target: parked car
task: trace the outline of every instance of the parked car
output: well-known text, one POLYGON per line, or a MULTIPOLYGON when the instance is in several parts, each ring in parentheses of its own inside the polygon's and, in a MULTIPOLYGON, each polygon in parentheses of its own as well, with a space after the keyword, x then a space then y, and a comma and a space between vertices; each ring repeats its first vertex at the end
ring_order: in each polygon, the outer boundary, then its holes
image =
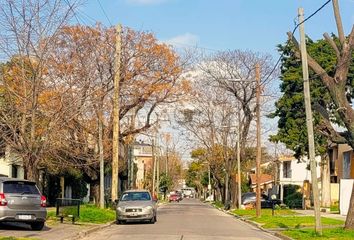
POLYGON ((42 230, 45 224, 47 214, 46 207, 46 198, 42 196, 35 182, 4 177, 0 177, 0 222, 21 222, 29 224, 33 230, 42 230))
POLYGON ((172 194, 170 194, 168 200, 170 202, 179 202, 180 200, 180 196, 178 194, 174 193, 172 194))
POLYGON ((146 190, 130 190, 124 192, 118 202, 116 210, 116 219, 118 224, 124 223, 128 221, 148 221, 151 223, 155 223, 157 220, 157 200, 152 198, 151 194, 146 190))
POLYGON ((178 191, 176 191, 176 193, 180 202, 181 201, 183 200, 183 196, 182 192, 178 191))
MULTIPOLYGON (((241 204, 244 206, 255 205, 256 201, 256 193, 254 192, 248 192, 241 195, 241 204)), ((279 204, 282 202, 278 199, 271 200, 267 195, 263 194, 261 194, 261 208, 272 208, 273 206, 273 204, 279 204)))

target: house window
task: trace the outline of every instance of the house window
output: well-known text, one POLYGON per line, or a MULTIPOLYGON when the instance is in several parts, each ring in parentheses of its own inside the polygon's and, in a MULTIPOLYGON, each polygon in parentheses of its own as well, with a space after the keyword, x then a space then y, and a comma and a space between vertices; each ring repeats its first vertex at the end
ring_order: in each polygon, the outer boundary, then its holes
POLYGON ((335 164, 334 151, 333 149, 329 149, 328 153, 330 166, 330 174, 333 175, 335 174, 335 164))
POLYGON ((12 167, 11 172, 11 177, 13 178, 17 178, 18 176, 18 166, 14 165, 11 165, 11 169, 12 167))
POLYGON ((351 166, 350 151, 346 152, 344 152, 343 155, 343 179, 350 179, 351 177, 351 166))
POLYGON ((283 178, 291 178, 291 161, 284 161, 283 164, 283 178))

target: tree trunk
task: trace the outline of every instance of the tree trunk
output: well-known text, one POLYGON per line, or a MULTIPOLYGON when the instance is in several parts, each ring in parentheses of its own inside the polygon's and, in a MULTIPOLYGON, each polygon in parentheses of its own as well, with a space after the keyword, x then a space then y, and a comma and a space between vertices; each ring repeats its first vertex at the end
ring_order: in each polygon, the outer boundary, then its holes
POLYGON ((351 196, 349 208, 345 224, 345 229, 354 229, 354 185, 353 183, 353 188, 351 196))
POLYGON ((34 156, 28 156, 28 158, 23 160, 24 174, 24 179, 30 180, 31 181, 35 181, 38 185, 39 183, 39 171, 36 164, 37 160, 34 156))
POLYGON ((329 208, 331 204, 331 198, 330 179, 330 175, 329 158, 328 154, 324 154, 326 155, 322 156, 321 173, 321 206, 327 208, 329 208))
POLYGON ((98 206, 100 201, 99 202, 100 198, 100 193, 99 182, 98 180, 93 182, 92 181, 91 188, 91 194, 93 197, 95 205, 98 206))

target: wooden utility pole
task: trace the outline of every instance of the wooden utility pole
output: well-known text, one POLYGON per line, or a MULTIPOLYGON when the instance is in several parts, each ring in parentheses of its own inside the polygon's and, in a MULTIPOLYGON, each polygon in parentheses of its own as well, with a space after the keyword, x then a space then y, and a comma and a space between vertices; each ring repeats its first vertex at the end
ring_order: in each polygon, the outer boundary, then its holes
POLYGON ((255 69, 256 87, 256 104, 257 132, 257 142, 256 163, 256 216, 259 217, 261 216, 261 199, 260 201, 261 196, 260 183, 261 169, 261 124, 260 119, 261 121, 260 112, 260 97, 261 93, 260 72, 260 66, 257 62, 255 69))
POLYGON ((119 155, 119 134, 120 130, 119 123, 119 114, 120 110, 119 101, 120 83, 121 71, 120 73, 121 65, 121 41, 122 27, 119 23, 116 28, 116 42, 115 65, 114 85, 113 108, 113 132, 112 153, 113 151, 112 158, 112 181, 111 198, 114 202, 118 197, 118 177, 119 169, 118 171, 119 155))
POLYGON ((303 82, 304 88, 304 94, 306 117, 307 131, 308 137, 309 153, 308 151, 310 164, 313 195, 314 204, 315 222, 315 230, 318 234, 322 235, 322 230, 320 208, 319 193, 318 186, 316 166, 314 137, 313 128, 311 102, 309 80, 308 65, 307 58, 306 41, 304 27, 304 12, 303 8, 299 8, 298 10, 300 27, 299 25, 300 35, 300 44, 302 63, 303 74, 304 84, 303 82))

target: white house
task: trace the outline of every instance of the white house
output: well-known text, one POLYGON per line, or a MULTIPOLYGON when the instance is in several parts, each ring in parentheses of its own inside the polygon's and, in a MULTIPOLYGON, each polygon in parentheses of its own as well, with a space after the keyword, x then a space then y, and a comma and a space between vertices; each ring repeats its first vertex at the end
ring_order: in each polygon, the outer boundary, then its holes
POLYGON ((22 179, 24 178, 24 170, 22 165, 22 161, 21 159, 17 157, 17 158, 12 154, 9 153, 9 148, 6 148, 4 152, 1 154, 0 159, 0 175, 3 176, 22 179))
MULTIPOLYGON (((280 156, 278 160, 279 160, 279 176, 280 194, 280 198, 283 202, 284 194, 284 185, 297 185, 302 187, 305 180, 311 181, 311 174, 309 166, 309 161, 307 157, 304 157, 299 160, 292 156, 280 156)), ((320 179, 320 164, 321 158, 316 156, 317 168, 317 175, 320 179)))

